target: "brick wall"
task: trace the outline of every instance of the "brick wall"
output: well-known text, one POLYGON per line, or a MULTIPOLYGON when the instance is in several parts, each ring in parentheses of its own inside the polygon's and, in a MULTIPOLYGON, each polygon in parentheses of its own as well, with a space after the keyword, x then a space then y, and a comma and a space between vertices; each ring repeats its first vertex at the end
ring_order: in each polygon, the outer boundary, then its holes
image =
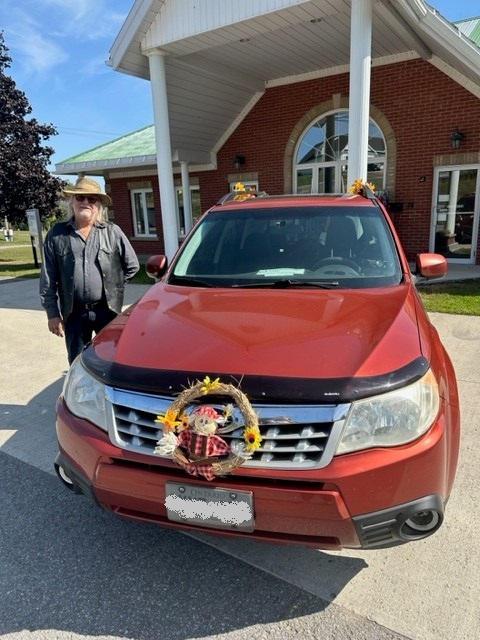
POLYGON ((109 193, 112 199, 113 205, 110 216, 113 221, 121 227, 131 242, 134 249, 139 256, 147 256, 155 254, 160 254, 164 252, 163 229, 161 221, 160 194, 159 195, 158 177, 155 175, 146 175, 138 179, 126 178, 110 179, 108 182, 109 193), (132 208, 128 184, 134 182, 134 183, 143 182, 148 182, 151 184, 157 216, 156 225, 158 238, 153 239, 135 239, 134 233, 132 208))
MULTIPOLYGON (((450 165, 465 162, 465 157, 480 159, 480 100, 430 64, 421 60, 411 61, 372 69, 371 86, 371 103, 376 113, 382 114, 393 130, 396 146, 396 171, 390 197, 404 205, 403 211, 395 216, 395 224, 410 260, 417 253, 428 249, 435 157, 444 156, 450 165), (465 133, 465 139, 460 150, 454 152, 450 146, 450 134, 457 127, 465 133)), ((217 154, 217 170, 196 174, 199 179, 203 210, 207 208, 229 190, 229 178, 250 173, 258 174, 260 188, 272 194, 284 193, 284 171, 287 146, 292 145, 292 134, 307 113, 324 103, 331 102, 335 94, 347 99, 349 90, 348 73, 336 76, 318 79, 269 89, 217 154), (235 173, 233 162, 237 154, 244 156, 246 161, 239 174, 235 173)), ((130 201, 125 179, 110 180, 111 193, 115 206, 115 220, 132 237, 133 233, 130 201)), ((159 241, 133 241, 136 252, 148 254, 159 252, 163 247, 157 177, 151 176, 156 206, 158 206, 159 241)))

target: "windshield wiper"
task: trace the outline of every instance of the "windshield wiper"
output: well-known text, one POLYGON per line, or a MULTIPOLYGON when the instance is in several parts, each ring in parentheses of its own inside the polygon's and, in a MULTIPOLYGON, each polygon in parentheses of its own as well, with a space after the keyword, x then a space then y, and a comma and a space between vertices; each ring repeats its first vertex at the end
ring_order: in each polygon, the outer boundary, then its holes
POLYGON ((331 289, 339 286, 339 281, 325 281, 323 282, 319 281, 301 280, 281 279, 279 280, 260 281, 241 284, 233 284, 232 288, 297 288, 311 287, 325 289, 331 289))
POLYGON ((194 277, 190 277, 178 276, 173 275, 169 280, 169 284, 189 286, 196 287, 204 287, 209 288, 213 287, 213 285, 202 280, 194 277))

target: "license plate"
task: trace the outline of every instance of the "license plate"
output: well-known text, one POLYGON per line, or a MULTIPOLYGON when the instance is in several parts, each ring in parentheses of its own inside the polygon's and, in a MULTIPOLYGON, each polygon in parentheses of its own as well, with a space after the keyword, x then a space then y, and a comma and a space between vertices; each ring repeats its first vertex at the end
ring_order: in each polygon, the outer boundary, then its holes
POLYGON ((216 528, 249 532, 254 531, 253 502, 253 492, 248 492, 191 485, 181 483, 167 482, 165 486, 166 490, 165 504, 169 520, 183 523, 216 528))

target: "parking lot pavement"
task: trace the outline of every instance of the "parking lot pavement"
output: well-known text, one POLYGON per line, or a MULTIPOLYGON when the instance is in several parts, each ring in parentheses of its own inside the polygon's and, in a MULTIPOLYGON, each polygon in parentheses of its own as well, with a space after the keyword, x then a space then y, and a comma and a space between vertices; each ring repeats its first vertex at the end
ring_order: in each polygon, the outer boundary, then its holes
POLYGON ((480 428, 478 418, 480 399, 480 377, 477 369, 480 358, 480 317, 432 314, 431 318, 453 360, 459 384, 462 415, 462 439, 459 465, 455 485, 447 507, 445 521, 438 533, 424 540, 384 550, 327 552, 331 557, 365 561, 365 569, 358 573, 340 590, 337 581, 341 576, 334 563, 325 567, 326 572, 313 571, 309 552, 301 548, 279 550, 274 547, 247 542, 239 543, 197 534, 195 538, 200 538, 233 555, 298 585, 310 592, 332 601, 415 640, 477 640, 480 636, 480 617, 478 613, 478 596, 480 584, 480 549, 476 542, 477 538, 476 510, 478 502, 478 480, 480 468, 480 428))
MULTIPOLYGON (((477 419, 480 395, 478 364, 480 360, 480 317, 430 314, 452 358, 459 380, 462 414, 462 443, 458 474, 442 528, 431 538, 386 550, 324 552, 295 547, 276 546, 245 541, 235 541, 198 534, 187 535, 192 543, 202 542, 216 552, 221 552, 308 594, 378 624, 378 628, 416 640, 476 640, 480 635, 480 618, 478 614, 478 596, 480 584, 480 549, 476 542, 476 512, 480 463, 480 428, 477 419)), ((0 281, 1 378, 0 455, 5 454, 52 474, 52 461, 56 451, 54 431, 54 405, 60 391, 67 364, 64 342, 48 333, 45 316, 38 302, 38 281, 0 281)), ((128 285, 126 303, 134 302, 149 286, 128 285)), ((340 637, 361 638, 354 634, 340 637)), ((81 509, 88 510, 82 501, 81 509)))

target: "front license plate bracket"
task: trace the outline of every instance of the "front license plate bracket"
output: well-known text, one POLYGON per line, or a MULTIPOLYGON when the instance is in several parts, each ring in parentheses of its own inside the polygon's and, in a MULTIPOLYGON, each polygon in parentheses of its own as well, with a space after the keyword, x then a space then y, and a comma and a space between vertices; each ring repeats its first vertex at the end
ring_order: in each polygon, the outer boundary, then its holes
POLYGON ((165 487, 167 516, 168 520, 205 527, 246 532, 253 532, 254 526, 253 493, 231 489, 222 489, 215 487, 208 487, 171 482, 166 482, 165 487))

